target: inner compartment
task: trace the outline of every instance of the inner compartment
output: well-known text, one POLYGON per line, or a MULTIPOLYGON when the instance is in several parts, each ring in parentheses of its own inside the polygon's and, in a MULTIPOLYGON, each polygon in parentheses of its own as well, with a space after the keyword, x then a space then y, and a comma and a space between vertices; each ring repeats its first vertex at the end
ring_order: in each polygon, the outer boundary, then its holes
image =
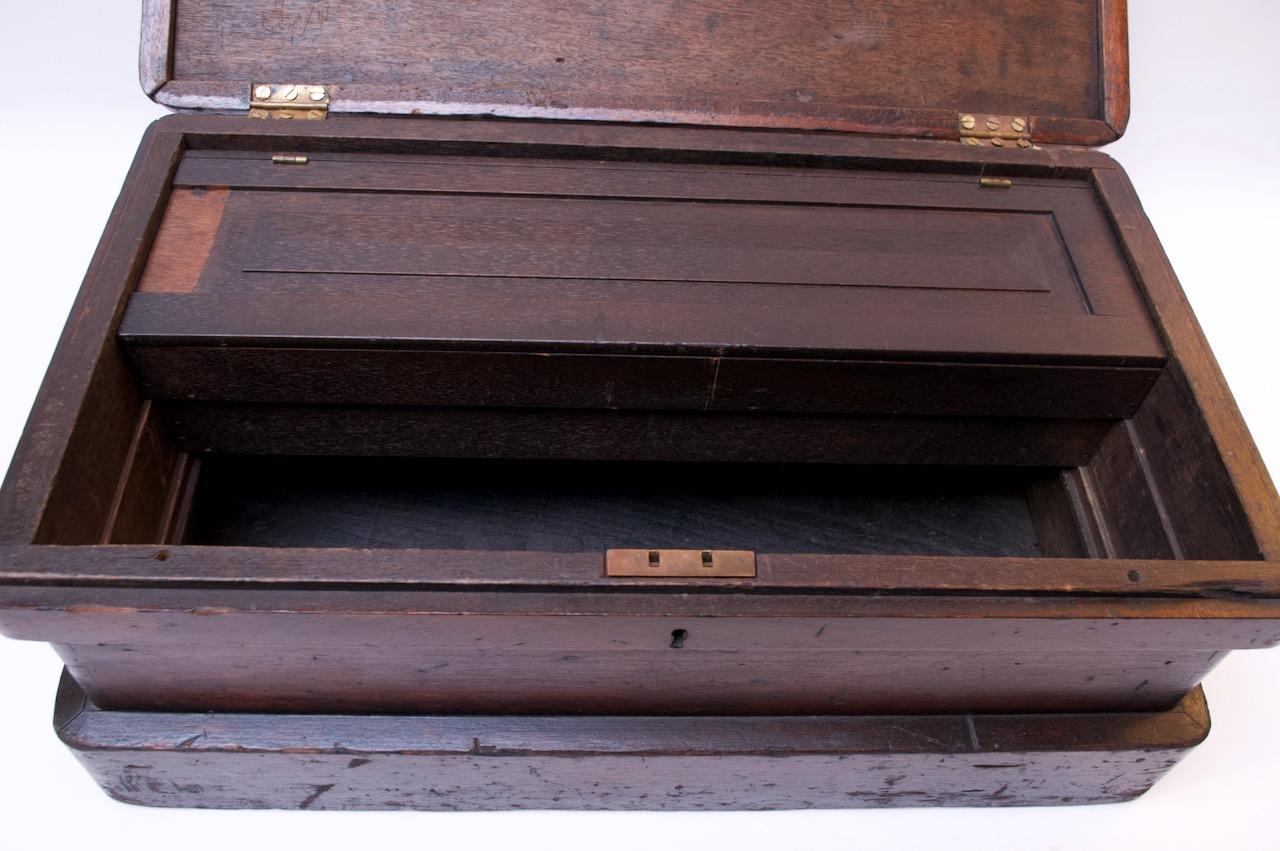
POLYGON ((114 483, 84 494, 78 506, 88 512, 101 500, 103 524, 96 540, 49 522, 38 543, 185 544, 197 546, 454 550, 601 554, 608 549, 711 549, 803 554, 1186 559, 1257 558, 1257 546, 1217 456, 1205 444, 1190 444, 1166 428, 1167 416, 1181 401, 1179 386, 1163 379, 1137 417, 1119 422, 779 415, 752 413, 442 409, 142 402, 114 483))
POLYGON ((776 553, 1249 560, 1260 556, 1246 513, 1179 363, 1170 360, 1089 169, 1030 169, 991 189, 969 168, 810 167, 787 161, 586 159, 524 144, 451 151, 447 145, 390 151, 316 147, 282 167, 262 145, 184 151, 111 345, 41 513, 34 543, 361 548, 579 553, 619 549, 746 549, 776 553))
POLYGON ((1056 470, 1001 468, 927 468, 809 464, 732 464, 714 463, 299 457, 213 455, 203 458, 181 542, 204 546, 397 548, 587 552, 612 548, 737 549, 779 553, 1035 556, 1043 553, 1028 492, 1055 478, 1056 470))

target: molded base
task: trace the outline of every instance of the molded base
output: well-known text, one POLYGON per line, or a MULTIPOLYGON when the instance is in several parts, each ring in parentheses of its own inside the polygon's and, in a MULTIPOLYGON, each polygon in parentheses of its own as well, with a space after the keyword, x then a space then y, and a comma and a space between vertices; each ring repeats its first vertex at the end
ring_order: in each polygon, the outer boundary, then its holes
POLYGON ((742 717, 632 716, 383 716, 125 712, 102 710, 88 702, 74 679, 64 673, 55 713, 56 731, 110 796, 134 804, 171 807, 388 810, 620 809, 698 810, 1087 804, 1128 800, 1145 791, 1208 733, 1210 717, 1199 687, 1165 712, 995 715, 742 717))

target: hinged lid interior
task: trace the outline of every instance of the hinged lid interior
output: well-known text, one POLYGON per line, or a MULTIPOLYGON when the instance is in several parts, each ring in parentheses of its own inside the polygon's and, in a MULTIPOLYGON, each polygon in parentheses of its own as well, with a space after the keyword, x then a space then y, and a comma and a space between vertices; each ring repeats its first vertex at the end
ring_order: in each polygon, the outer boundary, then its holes
POLYGON ((959 138, 958 115, 987 114, 1026 117, 1038 143, 1100 144, 1122 133, 1129 112, 1125 0, 796 0, 784 3, 732 0, 494 0, 482 3, 445 0, 350 0, 341 3, 286 0, 146 0, 141 65, 143 88, 157 101, 176 108, 248 109, 251 83, 305 83, 326 86, 334 95, 330 111, 466 115, 811 129, 959 138))

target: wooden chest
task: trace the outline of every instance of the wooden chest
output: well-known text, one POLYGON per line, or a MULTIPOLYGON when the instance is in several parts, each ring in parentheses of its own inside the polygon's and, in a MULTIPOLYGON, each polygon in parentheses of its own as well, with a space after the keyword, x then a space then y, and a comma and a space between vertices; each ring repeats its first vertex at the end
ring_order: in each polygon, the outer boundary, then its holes
MULTIPOLYGON (((1123 132, 1128 105, 1124 2, 889 3, 813 0, 784 9, 737 0, 690 3, 238 3, 154 1, 144 13, 142 76, 148 95, 187 114, 159 120, 144 139, 0 492, 0 631, 56 645, 71 676, 60 702, 69 741, 112 792, 142 803, 307 806, 298 795, 152 799, 132 780, 120 729, 144 734, 190 779, 213 763, 182 756, 193 713, 226 712, 225 754, 275 747, 286 786, 326 786, 287 755, 357 715, 387 715, 369 755, 420 752, 419 773, 464 757, 502 776, 565 753, 596 759, 605 786, 635 771, 621 754, 652 754, 697 774, 721 759, 818 753, 793 781, 853 753, 877 755, 844 804, 888 804, 892 717, 964 754, 907 804, 1111 800, 1141 792, 1208 724, 1196 684, 1227 651, 1280 642, 1280 502, 1132 188, 1114 160, 1089 148, 1123 132), (985 776, 977 713, 1005 719, 990 728, 1074 791, 1049 797, 1031 774, 985 776), (1045 727, 1049 717, 1089 754, 1170 753, 1157 767, 1132 757, 1117 785, 1045 727), (416 745, 395 715, 446 731, 416 745), (1148 719, 1153 740, 1127 740, 1134 718, 1148 719)), ((763 791, 746 768, 716 806, 803 806, 800 791, 763 791)), ((558 781, 579 806, 644 806, 651 779, 593 799, 571 770, 558 781)), ((453 806, 477 806, 485 792, 461 784, 453 806)), ((255 769, 225 757, 219 782, 255 769)), ((443 805, 403 788, 400 806, 443 805)), ((335 805, 363 806, 356 786, 335 805)))

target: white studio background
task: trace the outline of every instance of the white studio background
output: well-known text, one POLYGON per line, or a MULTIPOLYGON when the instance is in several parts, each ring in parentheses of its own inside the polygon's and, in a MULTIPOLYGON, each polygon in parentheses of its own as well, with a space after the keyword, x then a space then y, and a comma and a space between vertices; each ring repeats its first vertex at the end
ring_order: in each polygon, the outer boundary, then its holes
MULTIPOLYGON (((1280 650, 1236 652, 1205 681, 1215 728, 1209 738, 1148 795, 1130 804, 1067 808, 684 814, 608 813, 522 813, 476 814, 164 811, 127 807, 107 799, 54 737, 49 718, 60 661, 45 645, 0 639, 0 847, 14 850, 87 847, 99 849, 351 848, 387 845, 441 848, 610 849, 922 848, 977 849, 1075 849, 1280 848, 1273 826, 1280 780, 1280 739, 1272 725, 1280 714, 1280 650)), ((1108 150, 1129 169, 1271 471, 1280 474, 1280 388, 1274 344, 1280 332, 1280 164, 1280 4, 1270 0, 1130 0, 1133 115, 1126 137, 1108 150)), ((0 275, 0 464, 7 464, 71 304, 143 130, 162 110, 144 97, 135 78, 138 4, 122 0, 0 1, 0 77, 8 81, 0 114, 0 275)))

